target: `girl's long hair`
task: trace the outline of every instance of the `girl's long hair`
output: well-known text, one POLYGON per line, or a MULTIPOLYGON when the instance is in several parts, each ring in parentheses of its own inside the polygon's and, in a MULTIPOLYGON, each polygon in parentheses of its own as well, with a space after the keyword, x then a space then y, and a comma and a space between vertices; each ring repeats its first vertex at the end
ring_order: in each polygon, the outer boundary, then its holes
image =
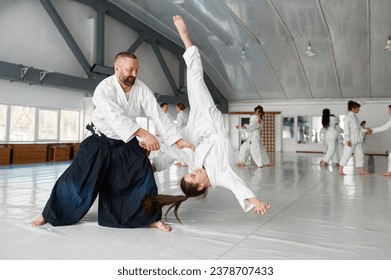
POLYGON ((168 195, 160 194, 145 198, 143 202, 143 206, 147 215, 152 215, 158 211, 160 211, 165 205, 170 205, 165 214, 165 219, 169 211, 174 207, 174 214, 179 223, 182 221, 179 219, 178 212, 180 205, 190 197, 201 197, 201 199, 205 200, 207 193, 208 187, 198 191, 198 185, 189 183, 185 181, 184 176, 180 182, 181 188, 185 195, 168 195))
POLYGON ((330 110, 327 108, 323 110, 322 119, 322 126, 327 129, 330 125, 330 110))

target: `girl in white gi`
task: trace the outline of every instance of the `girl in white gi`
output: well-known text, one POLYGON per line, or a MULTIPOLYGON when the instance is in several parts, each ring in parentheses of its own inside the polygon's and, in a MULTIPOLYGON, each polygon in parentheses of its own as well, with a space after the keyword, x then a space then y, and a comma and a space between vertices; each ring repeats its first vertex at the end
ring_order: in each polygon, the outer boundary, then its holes
POLYGON ((249 140, 243 143, 240 148, 237 163, 238 166, 244 166, 247 159, 249 153, 257 166, 257 167, 261 168, 264 166, 273 166, 271 164, 265 148, 262 142, 261 136, 261 132, 263 128, 263 118, 264 112, 262 106, 258 105, 258 106, 254 108, 254 114, 250 118, 249 124, 246 124, 237 128, 245 129, 250 133, 249 140))
POLYGON ((325 130, 323 138, 324 140, 326 153, 325 154, 322 158, 319 165, 323 166, 327 165, 334 157, 336 152, 337 138, 337 134, 336 125, 338 122, 338 118, 330 113, 330 110, 327 108, 323 110, 322 119, 322 125, 324 130, 325 130))
POLYGON ((176 157, 176 159, 186 162, 192 172, 184 176, 181 181, 181 187, 185 195, 174 196, 170 195, 160 195, 149 197, 144 200, 144 204, 147 213, 153 214, 155 211, 159 211, 164 205, 171 205, 167 212, 174 207, 174 212, 178 220, 177 211, 182 202, 188 199, 189 197, 206 196, 208 188, 218 186, 225 187, 229 189, 233 192, 243 209, 247 211, 254 207, 254 213, 265 214, 270 207, 270 205, 259 200, 232 169, 231 164, 233 164, 233 149, 228 132, 225 126, 222 114, 217 108, 204 81, 203 74, 203 69, 199 52, 197 47, 193 45, 190 39, 186 25, 181 16, 174 16, 173 19, 186 48, 184 56, 187 67, 188 97, 191 108, 188 123, 183 132, 183 136, 196 147, 195 152, 190 149, 184 149, 180 150, 173 147, 165 147, 180 153, 176 157))
MULTIPOLYGON (((391 117, 390 119, 387 123, 383 125, 369 130, 370 132, 368 133, 376 133, 388 130, 389 129, 391 129, 391 117)), ((391 176, 391 152, 389 152, 388 159, 388 172, 387 172, 382 175, 387 176, 391 176)), ((389 115, 391 116, 391 105, 389 105, 388 108, 389 115)))
POLYGON ((181 132, 182 130, 186 125, 188 121, 189 116, 188 115, 185 111, 186 107, 183 103, 177 103, 176 106, 177 115, 176 120, 176 125, 175 125, 178 131, 181 132))
POLYGON ((359 169, 360 175, 370 175, 364 168, 364 155, 362 145, 363 141, 362 130, 359 120, 356 115, 360 110, 361 105, 354 101, 350 100, 348 103, 348 113, 344 119, 344 139, 345 143, 342 157, 340 162, 339 173, 341 175, 345 175, 343 170, 345 166, 346 166, 351 155, 354 153, 355 165, 359 169))

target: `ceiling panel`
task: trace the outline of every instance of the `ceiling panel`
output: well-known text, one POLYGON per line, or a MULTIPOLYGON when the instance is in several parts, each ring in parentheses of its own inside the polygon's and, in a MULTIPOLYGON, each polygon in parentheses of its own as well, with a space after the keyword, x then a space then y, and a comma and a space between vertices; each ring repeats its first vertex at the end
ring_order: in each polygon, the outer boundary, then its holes
POLYGON ((183 0, 181 4, 176 4, 171 0, 109 0, 114 4, 162 35, 181 46, 182 45, 172 22, 172 16, 176 14, 182 15, 188 24, 193 41, 200 48, 206 73, 228 101, 314 99, 357 98, 368 98, 391 97, 391 93, 387 90, 391 85, 391 53, 384 50, 387 37, 391 32, 391 1, 387 0, 248 0, 183 0), (315 55, 311 57, 304 55, 309 41, 315 55), (243 46, 246 53, 246 59, 239 59, 243 46))

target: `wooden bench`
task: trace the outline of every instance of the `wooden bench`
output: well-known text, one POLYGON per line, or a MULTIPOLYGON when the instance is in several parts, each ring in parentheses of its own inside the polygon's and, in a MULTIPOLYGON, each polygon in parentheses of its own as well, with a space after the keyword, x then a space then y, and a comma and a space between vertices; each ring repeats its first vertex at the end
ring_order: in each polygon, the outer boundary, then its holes
POLYGON ((9 145, 0 145, 0 165, 8 165, 10 163, 11 149, 9 145))
POLYGON ((39 163, 46 162, 47 158, 47 144, 12 144, 11 147, 12 148, 11 159, 10 163, 14 164, 29 163, 39 163))
POLYGON ((71 146, 65 144, 63 145, 54 144, 56 145, 49 145, 48 148, 48 161, 52 161, 56 162, 61 161, 69 161, 71 158, 71 146))

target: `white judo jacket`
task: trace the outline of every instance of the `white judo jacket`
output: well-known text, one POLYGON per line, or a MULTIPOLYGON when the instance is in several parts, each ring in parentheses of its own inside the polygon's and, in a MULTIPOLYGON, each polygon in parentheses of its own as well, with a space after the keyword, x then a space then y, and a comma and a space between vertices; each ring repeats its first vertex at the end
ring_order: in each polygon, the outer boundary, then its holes
POLYGON ((344 140, 346 144, 349 141, 351 141, 353 145, 363 143, 363 133, 361 132, 366 132, 367 130, 361 128, 359 120, 354 112, 350 111, 349 112, 345 117, 343 121, 344 121, 344 140))
POLYGON ((163 141, 169 145, 173 144, 181 138, 174 125, 169 119, 167 115, 161 109, 152 92, 144 83, 137 79, 136 80, 129 95, 129 101, 126 96, 115 75, 113 75, 101 81, 95 90, 92 100, 95 108, 92 114, 92 121, 97 129, 108 137, 114 139, 126 142, 130 141, 134 136, 133 134, 140 128, 136 122, 136 118, 140 116, 143 110, 146 116, 152 120, 159 133, 163 141))
MULTIPOLYGON (((224 120, 222 113, 218 110, 204 81, 202 64, 199 52, 197 46, 193 46, 187 49, 183 55, 187 66, 187 82, 189 102, 191 108, 187 125, 183 131, 183 135, 184 139, 191 143, 196 147, 194 152, 190 149, 182 149, 180 150, 175 147, 164 147, 165 151, 178 160, 186 163, 189 167, 190 171, 204 167, 208 175, 213 188, 217 186, 227 188, 233 192, 242 208, 247 211, 254 207, 247 199, 255 196, 251 190, 247 187, 243 181, 233 170, 234 158, 233 149, 224 120)), ((164 162, 170 164, 169 159, 164 162)), ((165 167, 161 166, 160 170, 165 167)))

